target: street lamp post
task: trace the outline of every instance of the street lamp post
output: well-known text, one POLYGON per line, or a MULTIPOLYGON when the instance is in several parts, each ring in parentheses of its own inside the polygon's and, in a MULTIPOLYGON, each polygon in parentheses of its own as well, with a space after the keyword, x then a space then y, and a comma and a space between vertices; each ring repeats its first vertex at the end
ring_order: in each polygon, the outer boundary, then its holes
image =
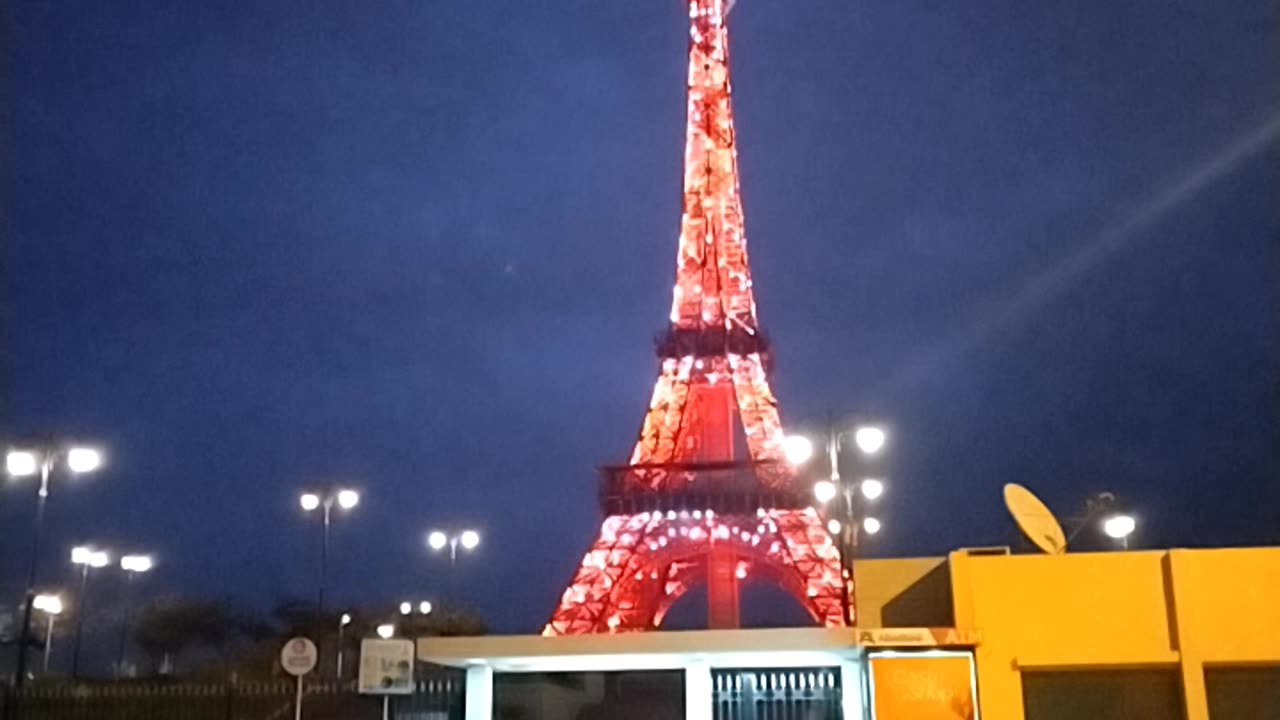
POLYGON ((46 614, 46 628, 42 662, 42 674, 47 675, 49 671, 52 639, 56 617, 63 611, 63 604, 60 596, 53 594, 44 594, 35 596, 33 603, 34 608, 46 614))
POLYGON ((86 618, 88 607, 87 591, 90 569, 99 569, 107 566, 110 562, 110 555, 105 551, 96 549, 86 546, 81 546, 73 549, 71 557, 72 563, 81 567, 81 579, 77 601, 76 626, 73 643, 72 674, 73 679, 78 677, 80 654, 84 622, 86 618))
POLYGON ((338 627, 335 676, 338 680, 342 680, 343 668, 343 659, 345 627, 352 622, 352 617, 350 613, 344 612, 340 615, 338 627))
POLYGON ((9 476, 20 477, 36 475, 40 477, 33 530, 32 545, 23 610, 17 645, 17 657, 14 685, 19 689, 25 681, 26 669, 26 641, 30 631, 38 568, 38 558, 46 506, 53 472, 61 465, 74 474, 88 473, 98 469, 102 463, 101 453, 93 448, 81 446, 48 447, 42 450, 14 449, 6 453, 6 469, 9 476))
POLYGON ((887 432, 879 425, 860 425, 849 430, 839 431, 834 428, 829 432, 826 445, 829 467, 828 477, 815 483, 814 490, 815 499, 825 507, 838 497, 840 501, 827 528, 838 537, 844 582, 846 623, 852 623, 852 598, 850 594, 854 559, 858 552, 861 534, 874 535, 881 530, 881 522, 866 512, 866 506, 881 497, 886 490, 883 477, 864 477, 856 484, 845 482, 840 473, 839 460, 843 439, 852 436, 863 466, 867 465, 881 454, 888 440, 887 432))
POLYGON ((126 587, 124 597, 124 609, 117 656, 116 670, 118 678, 124 675, 124 665, 126 657, 127 639, 132 617, 132 601, 131 592, 136 574, 149 572, 154 566, 152 558, 147 555, 127 555, 120 558, 120 567, 126 574, 126 587))
POLYGON ((1085 500, 1085 515, 1081 518, 1075 518, 1077 525, 1067 538, 1067 544, 1071 543, 1085 527, 1089 527, 1096 520, 1100 520, 1100 528, 1103 534, 1116 541, 1123 550, 1129 550, 1129 538, 1136 529, 1137 519, 1132 515, 1123 511, 1123 506, 1113 493, 1103 491, 1090 496, 1085 500))
POLYGON ((305 492, 299 496, 300 507, 308 513, 321 508, 323 521, 320 569, 320 577, 317 608, 320 613, 324 611, 331 518, 333 508, 335 504, 344 511, 349 511, 358 505, 361 497, 356 490, 341 488, 331 488, 323 494, 312 492, 305 492))
POLYGON ((478 532, 473 530, 464 530, 458 533, 452 533, 440 530, 433 530, 428 535, 428 545, 434 551, 441 551, 447 546, 449 550, 451 568, 456 566, 458 551, 460 546, 465 550, 470 551, 476 548, 480 543, 481 538, 478 532))

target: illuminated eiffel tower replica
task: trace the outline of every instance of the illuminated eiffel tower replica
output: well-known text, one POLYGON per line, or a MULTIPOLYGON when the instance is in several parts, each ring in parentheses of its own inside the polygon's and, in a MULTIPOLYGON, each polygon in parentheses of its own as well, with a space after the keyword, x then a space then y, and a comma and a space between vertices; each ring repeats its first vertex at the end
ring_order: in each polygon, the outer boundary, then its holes
POLYGON ((783 458, 784 434, 767 377, 769 346, 759 330, 746 249, 730 96, 725 0, 691 0, 687 120, 682 224, 669 329, 657 345, 661 368, 639 439, 627 465, 603 468, 601 500, 606 519, 544 630, 546 636, 655 630, 679 596, 702 582, 707 586, 708 623, 713 629, 739 626, 739 583, 749 578, 767 580, 786 590, 805 607, 818 625, 845 626, 848 588, 836 547, 811 502, 812 496, 783 458), (739 452, 739 422, 747 451, 739 452))

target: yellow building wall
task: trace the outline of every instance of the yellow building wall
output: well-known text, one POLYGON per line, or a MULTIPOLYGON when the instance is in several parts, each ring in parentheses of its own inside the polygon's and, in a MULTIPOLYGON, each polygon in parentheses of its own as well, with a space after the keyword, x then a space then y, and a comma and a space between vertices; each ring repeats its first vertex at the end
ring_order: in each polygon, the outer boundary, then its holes
POLYGON ((1021 674, 1023 670, 1122 667, 1178 667, 1183 680, 1188 720, 1208 720, 1203 681, 1204 665, 1280 662, 1280 548, 1091 553, 1061 555, 975 556, 955 552, 949 559, 956 627, 978 631, 982 640, 976 650, 980 711, 986 719, 1023 720, 1021 674))

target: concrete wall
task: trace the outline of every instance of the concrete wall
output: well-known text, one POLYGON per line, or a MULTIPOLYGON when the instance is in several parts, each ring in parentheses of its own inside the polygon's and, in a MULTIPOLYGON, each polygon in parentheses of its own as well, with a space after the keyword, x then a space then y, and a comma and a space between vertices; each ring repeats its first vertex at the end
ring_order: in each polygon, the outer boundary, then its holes
POLYGON ((1188 720, 1209 720, 1203 680, 1205 664, 1280 663, 1280 548, 1261 549, 1195 550, 990 557, 953 554, 949 560, 956 626, 980 632, 981 642, 976 651, 981 714, 986 718, 1023 719, 1021 676, 1023 671, 1120 667, 1177 669, 1182 681, 1188 720))

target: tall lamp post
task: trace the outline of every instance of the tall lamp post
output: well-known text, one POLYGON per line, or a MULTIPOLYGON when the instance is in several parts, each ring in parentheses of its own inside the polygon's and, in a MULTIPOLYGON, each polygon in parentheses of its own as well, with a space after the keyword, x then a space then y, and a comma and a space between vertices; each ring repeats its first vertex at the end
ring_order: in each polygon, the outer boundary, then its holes
POLYGON ((34 608, 35 586, 37 579, 39 549, 43 528, 44 516, 52 477, 55 470, 62 466, 74 474, 88 473, 98 469, 102 463, 102 455, 97 449, 83 446, 53 446, 40 449, 13 449, 6 453, 6 472, 15 478, 39 475, 39 481, 31 551, 21 625, 19 629, 14 687, 20 688, 25 681, 27 656, 26 641, 30 632, 32 612, 34 608))
POLYGON ((87 593, 90 570, 103 568, 110 564, 110 555, 105 551, 85 546, 73 548, 71 559, 72 563, 81 567, 81 579, 77 599, 76 627, 73 641, 72 678, 78 678, 80 653, 82 641, 83 626, 87 615, 88 605, 88 598, 87 593))
POLYGON ((433 530, 428 535, 428 544, 432 551, 439 552, 448 546, 449 550, 451 568, 456 566, 458 548, 461 547, 465 550, 470 551, 476 548, 480 543, 481 538, 478 532, 473 530, 466 530, 456 533, 452 533, 441 530, 433 530))
POLYGON ((852 624, 852 596, 853 562, 858 553, 861 533, 873 535, 881 530, 882 522, 870 513, 870 505, 885 493, 885 481, 876 462, 882 455, 888 440, 888 434, 882 426, 871 424, 865 424, 843 431, 833 428, 828 435, 826 446, 829 468, 828 477, 815 483, 814 490, 815 499, 827 509, 828 530, 838 537, 844 576, 846 621, 852 624), (858 452, 858 479, 852 483, 841 477, 839 462, 844 439, 851 437, 858 452), (839 498, 834 508, 831 503, 839 498))
POLYGON ((343 612, 340 616, 338 626, 335 676, 338 680, 342 680, 343 668, 344 635, 346 626, 352 622, 352 618, 351 614, 347 612, 343 612))
POLYGON ((305 492, 299 496, 299 505, 307 513, 322 509, 323 523, 320 569, 320 577, 317 608, 321 614, 324 610, 332 510, 335 505, 347 512, 359 504, 360 496, 357 491, 345 488, 331 488, 323 493, 305 492))
POLYGON ((18 662, 14 678, 14 686, 20 688, 27 678, 27 635, 31 634, 31 611, 35 609, 36 595, 36 577, 40 555, 40 539, 45 523, 45 506, 49 499, 49 482, 57 468, 66 468, 74 474, 91 473, 102 465, 102 454, 94 448, 81 446, 50 446, 33 450, 29 448, 16 448, 5 453, 5 470, 16 479, 40 474, 40 485, 36 492, 36 520, 32 530, 31 543, 31 563, 27 571, 27 593, 22 605, 22 622, 18 634, 18 662))
POLYGON ((124 601, 124 614, 122 622, 117 657, 116 668, 117 676, 123 676, 127 645, 127 639, 132 617, 132 587, 136 575, 150 571, 154 567, 153 559, 147 555, 127 555, 120 558, 120 567, 126 574, 126 585, 124 601))
POLYGON ((46 676, 49 671, 52 639, 56 617, 62 612, 64 607, 60 596, 55 594, 43 594, 35 596, 33 603, 34 608, 46 614, 46 628, 42 662, 42 671, 46 676))

